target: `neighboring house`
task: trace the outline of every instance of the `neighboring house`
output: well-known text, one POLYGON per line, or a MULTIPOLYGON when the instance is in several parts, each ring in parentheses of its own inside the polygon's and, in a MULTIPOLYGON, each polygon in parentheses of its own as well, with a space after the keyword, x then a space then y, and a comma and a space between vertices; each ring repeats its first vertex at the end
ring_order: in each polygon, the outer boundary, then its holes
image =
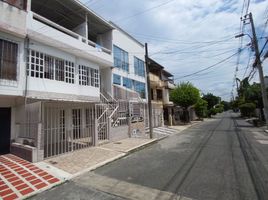
POLYGON ((115 28, 113 32, 113 47, 114 67, 112 71, 113 75, 113 94, 114 98, 119 99, 127 99, 136 97, 130 94, 134 93, 138 93, 141 99, 146 99, 147 96, 146 93, 147 88, 146 83, 146 79, 145 74, 146 76, 145 61, 145 50, 144 45, 131 36, 115 24, 111 23, 115 28))
POLYGON ((175 88, 175 85, 173 79, 173 75, 164 69, 164 67, 159 64, 155 61, 149 58, 148 62, 149 70, 149 74, 151 91, 152 107, 152 119, 153 127, 163 126, 164 124, 167 125, 172 125, 173 113, 173 107, 174 107, 173 103, 169 99, 169 93, 171 89, 175 88))
POLYGON ((11 149, 12 153, 25 157, 29 160, 35 161, 94 145, 109 140, 109 128, 107 108, 108 104, 100 103, 101 77, 106 75, 106 71, 110 71, 113 65, 112 46, 112 34, 114 27, 76 0, 55 1, 51 0, 43 1, 37 0, 25 1, 14 1, 0 0, 1 30, 0 35, 1 63, 0 68, 1 120, 0 129, 2 134, 4 130, 6 135, 1 134, 2 151, 9 151, 10 140, 13 142, 11 149), (21 146, 29 143, 30 146, 21 146))
POLYGON ((110 91, 111 94, 118 104, 118 107, 115 112, 111 120, 111 138, 115 140, 116 139, 127 137, 133 133, 131 133, 126 131, 127 126, 129 126, 129 121, 134 122, 135 120, 135 124, 130 122, 130 127, 135 126, 139 126, 139 128, 132 128, 143 134, 145 129, 144 119, 147 119, 148 114, 146 109, 147 95, 146 73, 145 64, 145 49, 143 44, 138 41, 115 24, 110 22, 113 27, 116 27, 113 31, 113 53, 114 65, 112 71, 112 84, 111 88, 106 88, 106 91, 110 91))

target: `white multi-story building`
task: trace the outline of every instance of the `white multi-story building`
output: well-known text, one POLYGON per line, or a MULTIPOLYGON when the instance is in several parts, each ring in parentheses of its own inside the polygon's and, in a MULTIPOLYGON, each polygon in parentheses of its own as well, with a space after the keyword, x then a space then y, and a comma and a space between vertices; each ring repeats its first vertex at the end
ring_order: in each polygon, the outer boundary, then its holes
POLYGON ((113 75, 113 81, 112 79, 113 87, 113 96, 118 99, 129 99, 129 95, 134 92, 139 94, 142 99, 146 99, 147 95, 146 94, 147 89, 146 84, 145 53, 145 49, 143 44, 138 41, 126 32, 117 26, 115 24, 111 23, 115 28, 113 32, 113 51, 114 67, 112 71, 113 75))
POLYGON ((100 77, 106 77, 113 65, 112 42, 112 35, 114 27, 76 0, 53 1, 23 0, 12 1, 8 0, 0 0, 0 96, 0 130, 1 152, 7 152, 11 151, 30 160, 38 160, 93 145, 100 141, 109 139, 106 106, 100 103, 100 77))

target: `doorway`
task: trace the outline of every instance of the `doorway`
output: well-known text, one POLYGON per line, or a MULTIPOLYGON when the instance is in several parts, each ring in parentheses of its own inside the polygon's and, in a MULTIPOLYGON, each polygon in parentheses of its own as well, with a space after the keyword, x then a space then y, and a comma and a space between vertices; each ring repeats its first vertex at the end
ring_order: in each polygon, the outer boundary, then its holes
POLYGON ((10 152, 10 143, 11 135, 10 131, 11 127, 11 108, 0 108, 0 155, 2 154, 6 154, 10 152))

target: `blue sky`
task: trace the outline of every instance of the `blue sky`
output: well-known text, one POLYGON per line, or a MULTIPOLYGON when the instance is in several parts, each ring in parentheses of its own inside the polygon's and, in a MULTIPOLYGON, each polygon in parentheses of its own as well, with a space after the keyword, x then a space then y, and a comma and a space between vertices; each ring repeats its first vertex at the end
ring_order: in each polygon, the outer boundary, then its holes
MULTIPOLYGON (((149 47, 149 55, 169 71, 174 74, 177 82, 186 81, 190 81, 204 93, 211 92, 229 101, 233 82, 234 73, 237 61, 237 56, 233 57, 222 64, 193 76, 183 77, 184 76, 210 66, 236 53, 239 45, 239 39, 235 39, 234 36, 239 33, 241 12, 244 0, 145 0, 82 0, 88 7, 107 20, 113 21, 137 39, 143 43, 147 42, 149 47)), ((263 33, 264 27, 265 23, 268 17, 268 1, 260 0, 251 0, 248 11, 252 12, 257 29, 258 37, 263 34, 263 37, 268 36, 268 27, 263 33)), ((243 78, 244 74, 248 75, 251 69, 250 66, 246 72, 248 60, 251 64, 255 52, 250 52, 249 48, 245 48, 240 57, 240 63, 238 67, 238 78, 243 78), (252 60, 248 59, 251 54, 252 60)), ((263 64, 265 74, 268 74, 268 63, 266 60, 263 64)), ((250 42, 249 37, 243 37, 243 46, 250 42)), ((245 25, 245 32, 251 34, 250 25, 245 25)), ((259 39, 261 48, 266 39, 259 39)), ((257 73, 252 81, 258 81, 258 75, 257 73)), ((246 8, 244 6, 244 15, 246 8)))

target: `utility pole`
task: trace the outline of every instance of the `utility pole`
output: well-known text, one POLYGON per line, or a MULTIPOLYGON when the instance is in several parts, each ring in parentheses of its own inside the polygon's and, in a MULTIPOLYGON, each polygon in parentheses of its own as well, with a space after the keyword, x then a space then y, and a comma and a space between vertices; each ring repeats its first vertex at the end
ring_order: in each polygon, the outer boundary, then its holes
POLYGON ((149 73, 149 65, 148 61, 149 63, 148 50, 148 46, 146 42, 145 45, 145 57, 146 71, 147 87, 148 106, 149 122, 149 134, 151 139, 153 138, 153 134, 152 121, 152 111, 151 94, 150 80, 149 73))
POLYGON ((262 96, 263 103, 264 107, 264 113, 266 121, 266 125, 268 128, 268 107, 267 94, 266 87, 265 85, 263 72, 261 59, 260 58, 260 54, 259 50, 257 37, 256 35, 254 23, 252 15, 252 13, 249 13, 249 18, 251 26, 253 38, 252 39, 253 46, 255 50, 256 58, 255 63, 257 68, 259 72, 259 77, 261 86, 262 96))

